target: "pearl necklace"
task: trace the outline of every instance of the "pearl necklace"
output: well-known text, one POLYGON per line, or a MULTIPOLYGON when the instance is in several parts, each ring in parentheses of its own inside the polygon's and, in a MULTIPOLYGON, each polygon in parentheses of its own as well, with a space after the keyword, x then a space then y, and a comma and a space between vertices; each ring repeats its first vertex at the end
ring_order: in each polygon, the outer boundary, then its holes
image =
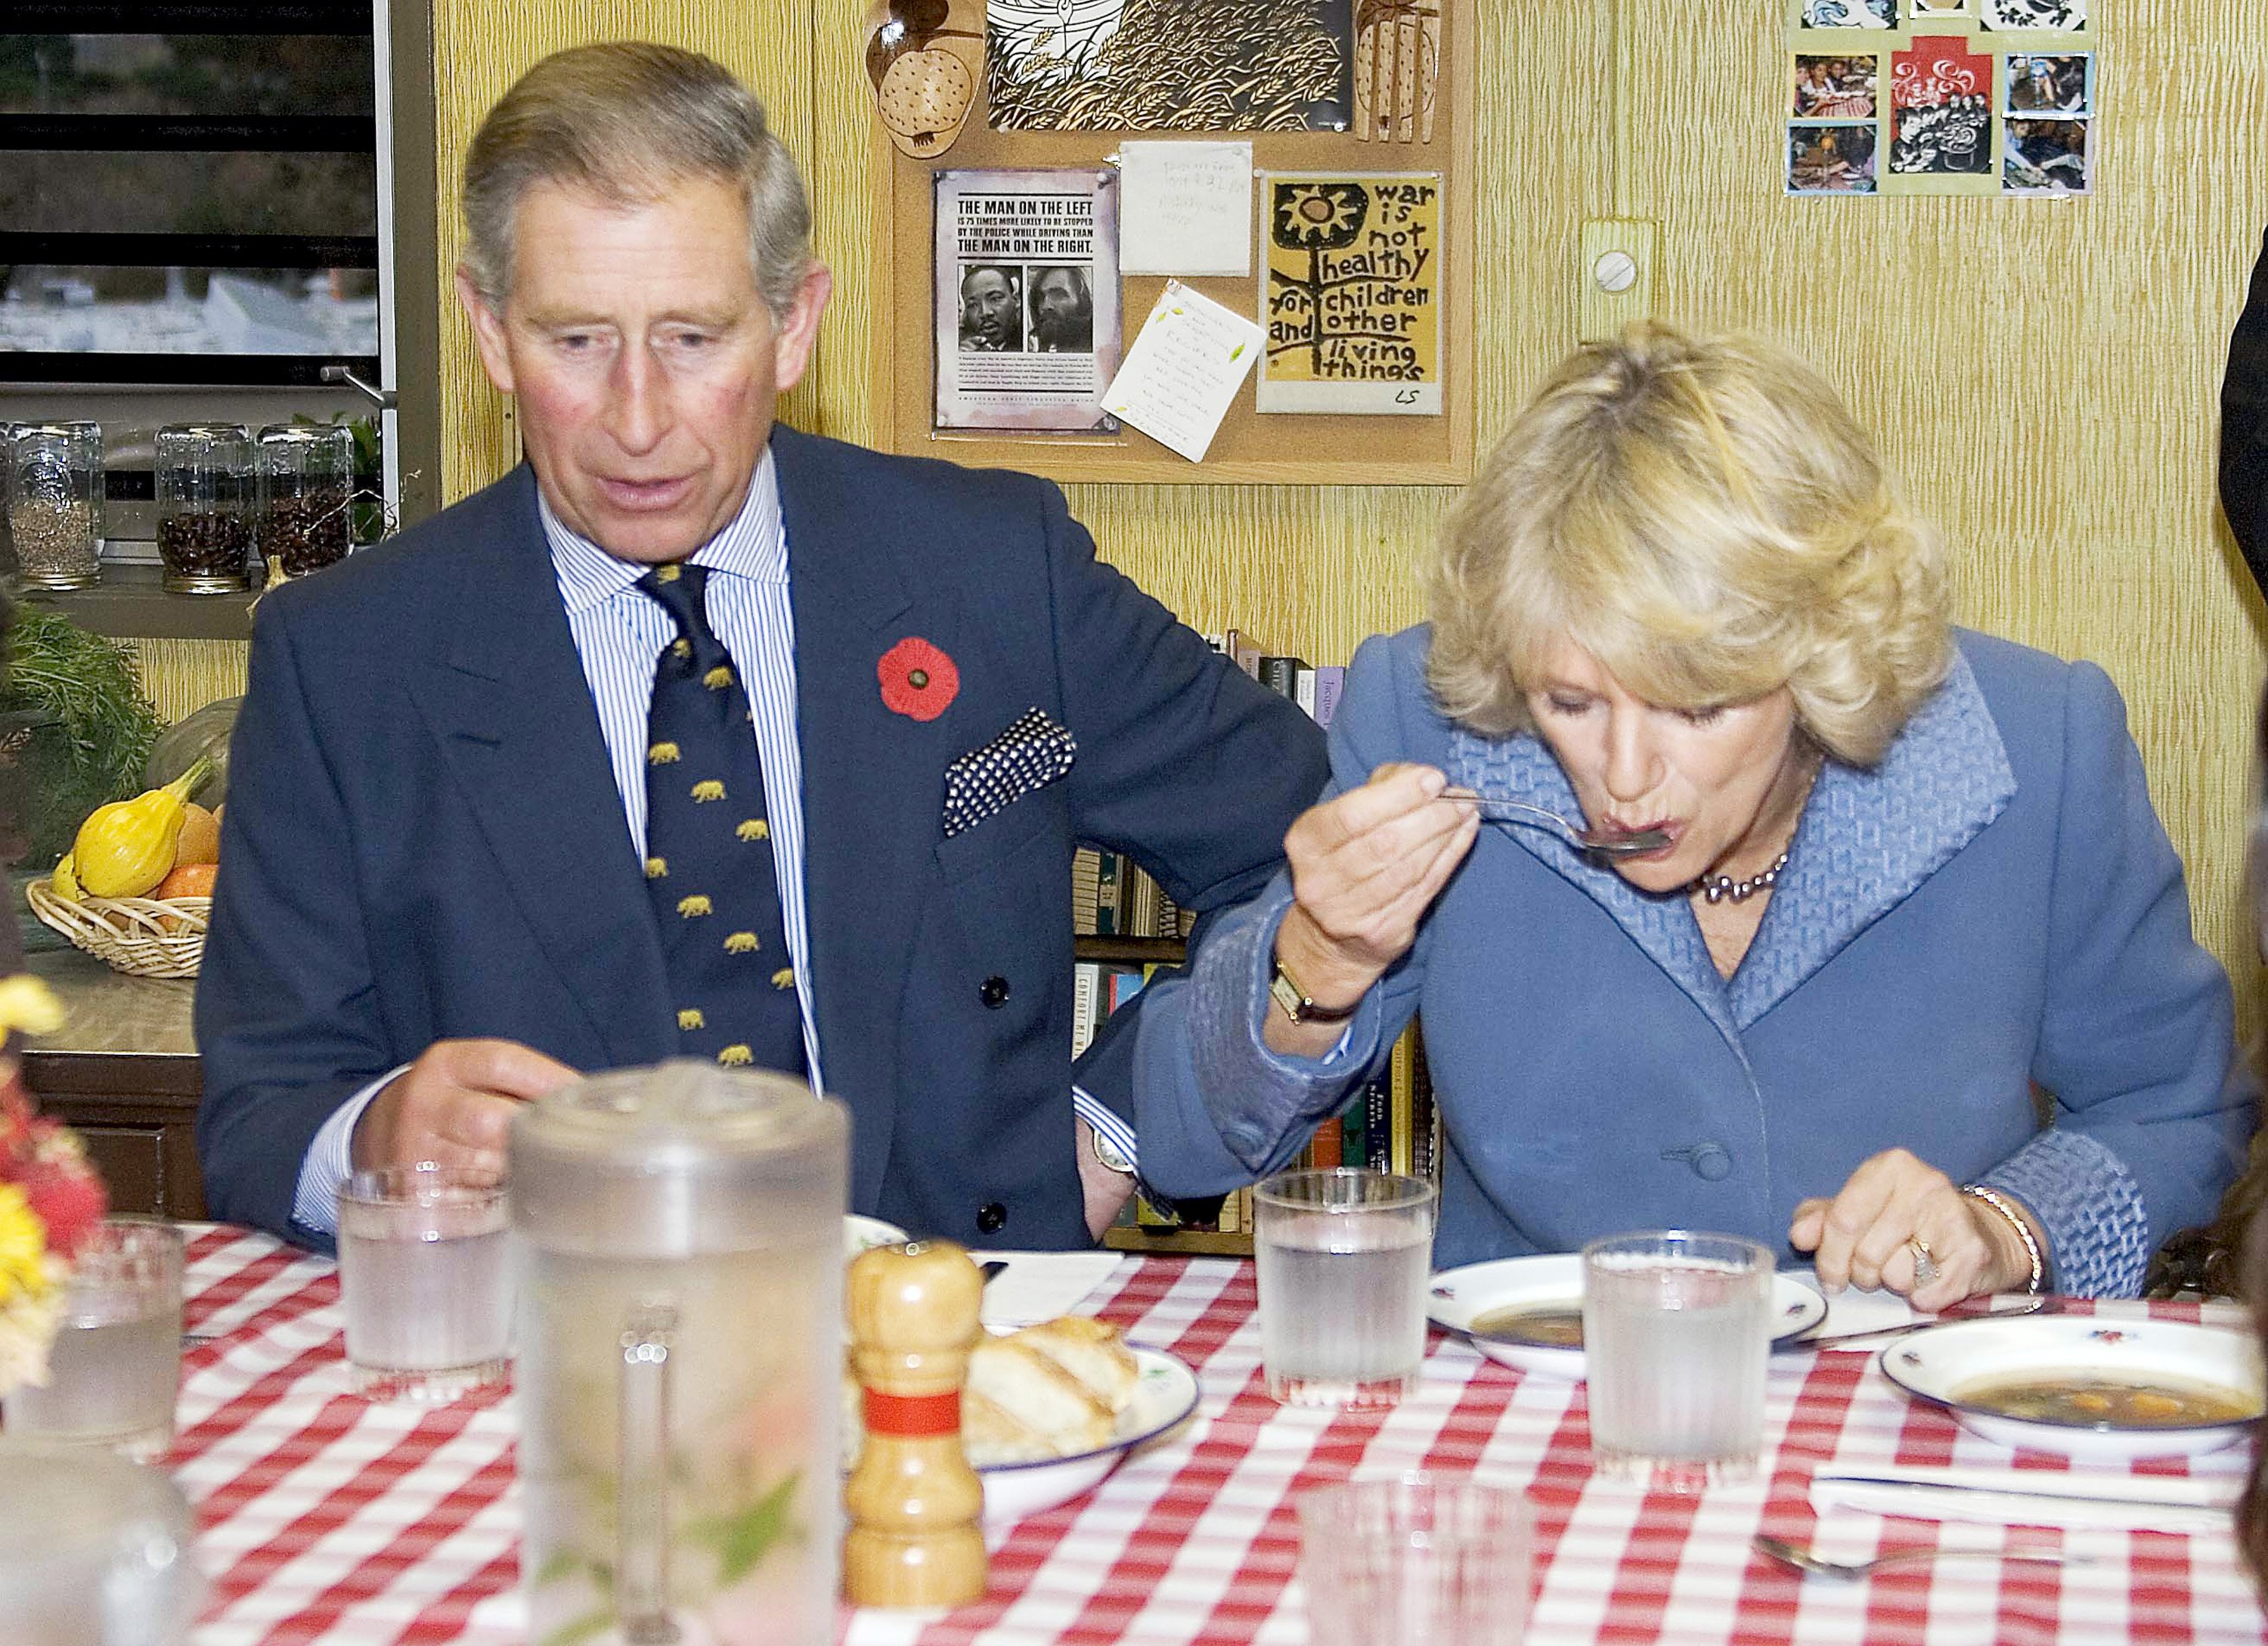
POLYGON ((1692 889, 1699 891, 1711 905, 1727 899, 1734 903, 1742 903, 1756 893, 1771 888, 1789 861, 1789 851, 1784 849, 1770 866, 1751 877, 1737 880, 1727 875, 1702 875, 1692 882, 1692 889))

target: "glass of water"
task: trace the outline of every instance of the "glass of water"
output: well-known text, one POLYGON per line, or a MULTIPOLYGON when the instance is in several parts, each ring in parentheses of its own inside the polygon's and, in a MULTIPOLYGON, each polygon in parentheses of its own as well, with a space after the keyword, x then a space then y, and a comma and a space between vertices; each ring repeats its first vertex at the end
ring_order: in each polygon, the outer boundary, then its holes
POLYGON ((1312 1646, 1520 1646, 1529 1602, 1531 1519, 1526 1502, 1517 1490, 1416 1473, 1395 1478, 1350 1481, 1305 1492, 1295 1502, 1302 1534, 1300 1571, 1307 1595, 1312 1646))
POLYGON ((179 1229, 160 1221, 121 1216, 106 1219, 85 1237, 71 1264, 62 1323, 50 1350, 45 1384, 20 1386, 4 1401, 8 1435, 113 1447, 142 1462, 163 1454, 172 1440, 180 1376, 184 1240, 179 1229))
POLYGON ((1584 1330, 1592 1450, 1598 1473, 1677 1491, 1694 1491, 1752 1473, 1761 1449, 1771 1318, 1772 1253, 1757 1243, 1729 1236, 1671 1231, 1628 1234, 1594 1241, 1584 1248, 1584 1330))
POLYGON ((439 1404, 507 1378, 512 1299, 507 1248, 505 1190, 493 1175, 430 1164, 354 1173, 339 1194, 338 1256, 348 1357, 356 1391, 372 1399, 439 1404))
POLYGON ((1283 1404, 1353 1407, 1394 1406, 1415 1386, 1425 1343, 1425 1306, 1436 1199, 1433 1185, 1415 1177, 1343 1168, 1292 1171, 1272 1177, 1255 1189, 1255 1243, 1263 1368, 1269 1396, 1283 1404))

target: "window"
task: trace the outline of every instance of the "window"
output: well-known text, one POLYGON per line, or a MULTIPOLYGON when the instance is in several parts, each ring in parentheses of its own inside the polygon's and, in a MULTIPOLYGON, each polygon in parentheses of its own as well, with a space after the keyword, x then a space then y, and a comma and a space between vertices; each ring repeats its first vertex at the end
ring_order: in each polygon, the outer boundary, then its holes
POLYGON ((318 383, 325 365, 343 365, 376 381, 381 349, 379 114, 372 0, 10 0, 0 54, 0 380, 290 386, 318 383))

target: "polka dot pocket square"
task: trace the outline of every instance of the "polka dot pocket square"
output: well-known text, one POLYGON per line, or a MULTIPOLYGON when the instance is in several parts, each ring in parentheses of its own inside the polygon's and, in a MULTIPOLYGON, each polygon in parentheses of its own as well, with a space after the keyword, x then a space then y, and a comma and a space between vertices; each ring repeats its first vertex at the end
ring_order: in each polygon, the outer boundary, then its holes
POLYGON ((950 838, 997 815, 1024 795, 1064 778, 1073 767, 1077 745, 1069 731, 1036 706, 1019 716, 998 738, 952 762, 946 773, 943 819, 944 837, 950 838))

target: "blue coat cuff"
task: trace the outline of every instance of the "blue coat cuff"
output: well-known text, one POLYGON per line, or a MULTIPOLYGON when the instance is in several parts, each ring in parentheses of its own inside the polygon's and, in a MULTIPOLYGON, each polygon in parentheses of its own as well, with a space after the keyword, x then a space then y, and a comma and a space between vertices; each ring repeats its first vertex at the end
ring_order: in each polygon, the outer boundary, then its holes
POLYGON ((2030 1210, 2048 1236, 2047 1260, 2051 1289, 2067 1295, 2129 1297, 2139 1295, 2150 1255, 2148 1216, 2138 1186, 2124 1163, 2107 1146, 2082 1132, 2053 1127, 2039 1134, 1981 1179, 1983 1185, 2013 1196, 2030 1210))

